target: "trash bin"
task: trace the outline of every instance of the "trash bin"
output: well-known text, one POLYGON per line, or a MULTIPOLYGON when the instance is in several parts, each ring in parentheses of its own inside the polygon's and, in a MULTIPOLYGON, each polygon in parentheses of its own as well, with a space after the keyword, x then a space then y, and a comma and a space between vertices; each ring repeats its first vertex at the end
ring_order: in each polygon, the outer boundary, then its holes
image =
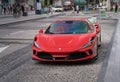
POLYGON ((106 16, 106 12, 105 9, 99 9, 99 18, 104 17, 106 16))

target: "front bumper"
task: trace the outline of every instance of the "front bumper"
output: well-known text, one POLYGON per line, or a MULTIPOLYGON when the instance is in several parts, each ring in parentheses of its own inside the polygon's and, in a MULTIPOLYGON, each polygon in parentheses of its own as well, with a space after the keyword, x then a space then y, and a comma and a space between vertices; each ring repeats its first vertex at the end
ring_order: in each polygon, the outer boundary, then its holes
POLYGON ((33 54, 32 58, 35 60, 42 61, 80 61, 94 59, 92 58, 96 57, 97 54, 95 53, 95 49, 96 48, 92 47, 85 49, 77 51, 67 52, 46 52, 38 49, 34 47, 33 50, 33 54))

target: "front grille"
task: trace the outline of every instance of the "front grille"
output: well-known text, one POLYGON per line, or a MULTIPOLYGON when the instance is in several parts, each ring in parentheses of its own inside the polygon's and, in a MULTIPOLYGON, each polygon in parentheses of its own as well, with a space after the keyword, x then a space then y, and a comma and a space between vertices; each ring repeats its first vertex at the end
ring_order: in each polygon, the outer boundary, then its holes
POLYGON ((76 53, 72 53, 67 59, 72 60, 73 59, 77 59, 87 57, 87 54, 84 52, 74 52, 76 53))
POLYGON ((54 60, 65 60, 65 57, 56 57, 54 58, 52 59, 54 60))
POLYGON ((47 59, 52 60, 52 56, 48 53, 44 52, 38 52, 37 55, 39 58, 47 59))
MULTIPOLYGON (((39 58, 50 60, 71 60, 83 58, 89 56, 84 52, 76 52, 71 54, 67 57, 52 57, 51 54, 44 52, 38 52, 37 55, 39 58)), ((92 51, 88 52, 91 53, 91 52, 92 51)))

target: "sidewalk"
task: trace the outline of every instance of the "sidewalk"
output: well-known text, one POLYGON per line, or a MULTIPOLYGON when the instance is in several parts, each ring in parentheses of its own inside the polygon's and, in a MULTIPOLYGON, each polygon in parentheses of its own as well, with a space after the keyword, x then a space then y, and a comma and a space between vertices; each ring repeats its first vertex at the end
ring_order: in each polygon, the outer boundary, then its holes
MULTIPOLYGON (((11 15, 7 14, 8 15, 0 15, 0 18, 4 18, 13 17, 12 13, 11 15)), ((35 15, 35 11, 29 11, 28 14, 31 15, 35 15)))
POLYGON ((101 70, 98 77, 98 81, 96 82, 120 82, 120 14, 118 13, 119 14, 114 14, 114 18, 118 19, 118 22, 116 26, 117 26, 114 34, 112 38, 111 45, 109 45, 109 48, 108 48, 110 52, 107 53, 106 56, 107 54, 106 60, 104 60, 101 70))
POLYGON ((51 13, 47 14, 35 14, 35 11, 31 11, 33 12, 29 12, 28 15, 29 16, 24 16, 18 17, 16 18, 11 15, 1 16, 0 17, 0 25, 10 24, 13 23, 22 22, 30 20, 44 18, 51 17, 61 15, 63 13, 58 12, 60 13, 56 13, 50 14, 51 13))
POLYGON ((110 54, 110 55, 107 68, 106 67, 106 72, 104 82, 120 82, 120 42, 119 44, 120 40, 120 19, 119 19, 116 31, 113 42, 112 47, 110 54))
MULTIPOLYGON (((10 24, 10 23, 16 23, 16 22, 24 22, 24 21, 33 20, 33 19, 47 18, 47 17, 52 17, 53 16, 61 15, 64 14, 64 13, 61 13, 61 12, 56 12, 56 13, 50 14, 50 13, 49 14, 35 14, 35 11, 32 11, 28 13, 28 16, 21 16, 21 17, 15 18, 15 17, 13 17, 13 15, 5 15, 5 16, 0 16, 0 25, 10 24)), ((102 20, 111 20, 111 19, 118 19, 120 16, 115 16, 115 14, 113 12, 108 12, 106 13, 106 17, 103 17, 101 18, 102 20)), ((87 15, 87 16, 98 16, 98 14, 97 13, 88 13, 86 14, 83 12, 83 15, 82 15, 83 17, 87 15)), ((68 12, 65 12, 65 13, 68 13, 68 12)), ((119 12, 118 15, 120 14, 119 12)), ((116 15, 117 15, 117 14, 116 15)))

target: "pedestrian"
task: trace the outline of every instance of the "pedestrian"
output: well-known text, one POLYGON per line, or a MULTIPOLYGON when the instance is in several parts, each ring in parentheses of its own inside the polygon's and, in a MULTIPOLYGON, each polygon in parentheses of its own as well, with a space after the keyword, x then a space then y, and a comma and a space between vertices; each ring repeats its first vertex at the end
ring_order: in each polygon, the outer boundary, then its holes
POLYGON ((51 9, 49 9, 51 14, 53 14, 53 10, 51 6, 49 8, 51 9))
POLYGON ((21 6, 22 16, 24 16, 25 10, 23 3, 21 6))
POLYGON ((49 14, 49 7, 47 5, 46 9, 46 13, 49 14))
POLYGON ((74 15, 75 13, 75 9, 72 5, 72 11, 71 15, 74 15))
POLYGON ((16 4, 13 4, 13 16, 16 17, 17 17, 17 9, 16 4))
POLYGON ((7 14, 10 14, 9 9, 9 4, 8 6, 7 4, 6 9, 7 14))
POLYGON ((76 5, 76 9, 78 15, 79 12, 79 5, 76 5))
POLYGON ((115 7, 115 13, 117 13, 118 9, 118 4, 116 2, 115 7))
POLYGON ((33 5, 30 5, 30 10, 33 11, 33 5))
POLYGON ((17 7, 16 5, 17 11, 17 17, 20 17, 21 15, 21 7, 20 3, 17 3, 17 7))
POLYGON ((4 6, 2 4, 1 9, 2 15, 4 15, 4 6))
POLYGON ((3 7, 3 12, 5 16, 7 12, 7 9, 5 5, 3 7))
POLYGON ((12 11, 13 9, 11 4, 9 10, 10 14, 12 14, 12 11))

